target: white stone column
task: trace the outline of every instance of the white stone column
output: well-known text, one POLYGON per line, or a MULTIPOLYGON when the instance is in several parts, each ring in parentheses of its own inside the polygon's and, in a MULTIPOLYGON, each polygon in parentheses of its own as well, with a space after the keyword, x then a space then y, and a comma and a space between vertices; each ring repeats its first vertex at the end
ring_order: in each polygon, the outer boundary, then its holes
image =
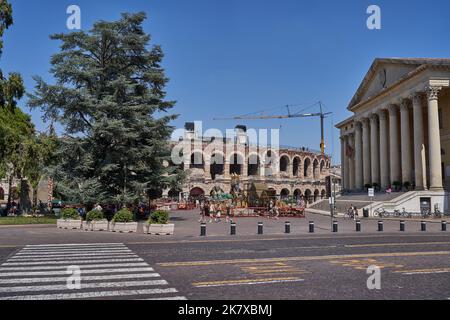
POLYGON ((413 106, 414 128, 414 156, 415 176, 415 180, 416 190, 423 190, 427 188, 426 161, 426 153, 424 139, 424 126, 423 119, 422 98, 421 94, 418 93, 412 96, 413 106))
POLYGON ((381 184, 381 188, 385 190, 389 187, 390 183, 389 176, 390 178, 389 171, 389 145, 388 140, 389 132, 387 120, 387 113, 385 109, 383 109, 379 112, 380 128, 380 168, 381 184))
POLYGON ((379 145, 379 137, 378 120, 378 116, 375 114, 373 114, 370 119, 371 143, 371 178, 372 184, 376 184, 380 185, 380 168, 379 145))
POLYGON ((395 181, 401 182, 401 178, 400 155, 399 137, 398 122, 398 107, 395 105, 390 105, 389 108, 390 142, 390 170, 391 186, 395 181))
POLYGON ((407 182, 412 183, 412 153, 411 134, 410 125, 409 104, 409 100, 406 99, 402 101, 400 109, 401 111, 401 157, 402 175, 402 179, 403 183, 407 182))
POLYGON ((366 119, 363 119, 363 173, 364 179, 363 177, 364 184, 363 188, 366 184, 370 184, 372 183, 371 174, 371 158, 370 137, 370 122, 368 118, 364 118, 366 119))
POLYGON ((441 150, 440 131, 439 124, 438 101, 438 95, 441 87, 431 86, 427 88, 428 106, 428 125, 429 147, 430 180, 430 190, 437 191, 443 190, 442 176, 441 165, 441 150))
POLYGON ((341 170, 342 186, 345 191, 346 187, 346 183, 345 174, 346 176, 345 167, 345 162, 346 164, 345 157, 345 140, 344 136, 342 136, 340 137, 341 147, 341 170))
POLYGON ((351 189, 350 188, 350 175, 349 166, 348 147, 349 142, 348 139, 348 135, 345 135, 343 140, 344 140, 344 182, 345 180, 344 188, 347 190, 351 189))
POLYGON ((363 177, 363 166, 362 143, 362 126, 361 122, 356 122, 355 125, 355 187, 357 190, 361 190, 364 188, 363 177))
POLYGON ((354 135, 353 133, 349 135, 349 146, 352 148, 353 152, 352 156, 350 157, 349 158, 349 188, 350 190, 354 190, 355 188, 355 165, 354 161, 355 151, 354 153, 355 147, 354 139, 354 135))

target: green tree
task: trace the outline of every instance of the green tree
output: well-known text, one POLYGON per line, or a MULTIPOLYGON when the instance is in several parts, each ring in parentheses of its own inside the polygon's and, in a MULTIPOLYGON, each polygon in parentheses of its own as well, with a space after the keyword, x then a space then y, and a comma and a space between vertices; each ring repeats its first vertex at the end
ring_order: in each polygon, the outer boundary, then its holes
MULTIPOLYGON (((24 114, 17 106, 17 100, 21 99, 25 91, 21 76, 17 73, 10 73, 8 77, 4 77, 3 73, 0 68, 0 178, 7 177, 9 185, 9 190, 11 190, 13 178, 20 175, 23 171, 27 159, 25 155, 27 149, 29 148, 30 140, 34 133, 34 128, 28 115, 24 114)), ((0 58, 3 52, 3 42, 2 38, 5 32, 13 23, 12 7, 7 0, 0 0, 0 58)), ((8 209, 11 205, 11 192, 9 192, 8 201, 8 209)))
POLYGON ((161 66, 163 52, 158 44, 149 48, 150 36, 144 32, 142 25, 146 17, 144 13, 123 14, 120 20, 112 22, 101 21, 94 24, 92 30, 53 35, 52 39, 61 40, 61 51, 51 58, 51 71, 56 79, 56 84, 49 84, 37 76, 35 92, 30 95, 29 107, 42 109, 44 119, 59 122, 65 131, 56 154, 57 163, 52 170, 57 190, 72 200, 90 204, 97 202, 122 204, 138 202, 149 189, 162 189, 181 182, 184 173, 174 166, 164 166, 170 159, 169 139, 173 129, 169 122, 177 117, 166 113, 174 106, 174 101, 167 101, 164 88, 168 80, 161 66))

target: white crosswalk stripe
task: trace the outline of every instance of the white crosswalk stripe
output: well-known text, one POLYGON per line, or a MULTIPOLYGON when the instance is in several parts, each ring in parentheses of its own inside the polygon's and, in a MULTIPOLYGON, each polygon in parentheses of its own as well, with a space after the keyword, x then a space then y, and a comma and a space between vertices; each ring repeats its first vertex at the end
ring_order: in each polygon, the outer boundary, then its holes
POLYGON ((174 288, 170 287, 168 282, 161 277, 154 269, 122 243, 85 243, 83 244, 66 244, 28 245, 0 266, 0 300, 56 300, 85 299, 101 299, 105 298, 151 300, 187 300, 174 288), (72 286, 78 282, 73 279, 74 274, 68 267, 78 267, 81 271, 79 286, 72 286))

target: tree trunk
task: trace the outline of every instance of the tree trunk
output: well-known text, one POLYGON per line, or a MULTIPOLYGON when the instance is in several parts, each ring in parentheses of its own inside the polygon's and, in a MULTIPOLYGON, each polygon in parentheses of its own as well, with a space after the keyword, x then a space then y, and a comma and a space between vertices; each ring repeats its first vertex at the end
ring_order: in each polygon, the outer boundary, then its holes
POLYGON ((12 198, 12 189, 13 177, 12 173, 9 177, 8 184, 8 194, 7 207, 7 211, 8 213, 11 208, 12 198))

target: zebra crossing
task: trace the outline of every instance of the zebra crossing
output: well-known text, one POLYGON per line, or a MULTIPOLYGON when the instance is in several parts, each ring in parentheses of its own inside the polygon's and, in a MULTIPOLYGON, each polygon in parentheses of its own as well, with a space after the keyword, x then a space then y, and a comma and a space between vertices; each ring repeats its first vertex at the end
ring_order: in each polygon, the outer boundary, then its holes
POLYGON ((172 287, 149 265, 141 258, 122 243, 92 243, 88 244, 64 244, 28 245, 0 265, 0 300, 34 300, 109 299, 170 300, 186 300, 184 296, 180 295, 176 289, 172 287), (79 270, 79 279, 78 286, 71 286, 75 274, 73 270, 79 270))

